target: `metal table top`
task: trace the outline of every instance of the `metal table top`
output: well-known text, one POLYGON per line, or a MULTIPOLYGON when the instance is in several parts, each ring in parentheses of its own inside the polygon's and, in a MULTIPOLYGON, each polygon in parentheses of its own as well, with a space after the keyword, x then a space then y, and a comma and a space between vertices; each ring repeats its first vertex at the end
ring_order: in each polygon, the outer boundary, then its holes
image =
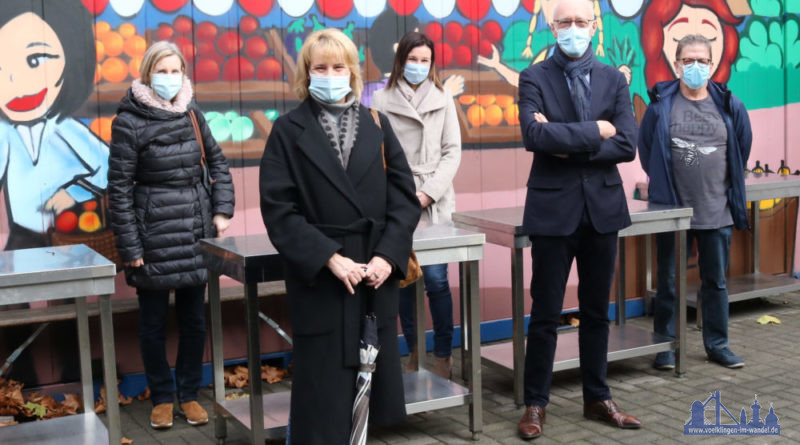
MULTIPOLYGON (((255 280, 259 282, 280 280, 284 278, 283 264, 277 250, 271 243, 266 234, 207 239, 201 240, 201 245, 207 255, 209 269, 243 282, 255 280)), ((457 254, 450 262, 481 259, 482 247, 486 237, 482 234, 448 225, 420 225, 414 233, 413 248, 421 255, 429 251, 439 251, 473 247, 480 248, 465 251, 464 255, 457 254)), ((420 264, 434 264, 421 258, 420 264)))
POLYGON ((800 176, 791 175, 787 176, 772 174, 755 174, 751 173, 745 176, 746 198, 749 201, 758 201, 767 199, 771 199, 800 196, 800 176))
POLYGON ((108 435, 106 427, 96 414, 92 412, 50 419, 44 421, 23 423, 8 427, 0 428, 0 443, 6 445, 95 445, 108 443, 108 435))
POLYGON ((91 295, 106 295, 114 292, 114 278, 116 274, 116 267, 112 262, 83 244, 67 246, 56 246, 0 252, 0 305, 37 301, 54 300, 91 295))
MULTIPOLYGON (((454 213, 452 217, 456 225, 486 233, 488 242, 495 244, 518 248, 528 246, 527 236, 522 229, 522 222, 524 211, 524 206, 488 209, 454 213)), ((667 205, 650 203, 646 201, 634 200, 628 200, 627 202, 633 226, 620 231, 620 236, 630 236, 645 233, 653 233, 688 229, 693 209, 667 205)))

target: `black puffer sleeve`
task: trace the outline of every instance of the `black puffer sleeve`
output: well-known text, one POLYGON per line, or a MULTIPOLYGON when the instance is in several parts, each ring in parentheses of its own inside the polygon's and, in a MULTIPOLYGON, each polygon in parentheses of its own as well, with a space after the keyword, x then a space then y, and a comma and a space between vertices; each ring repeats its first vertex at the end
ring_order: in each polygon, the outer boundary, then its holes
POLYGON ((137 228, 133 194, 134 190, 134 181, 138 160, 137 134, 135 126, 130 115, 126 113, 121 113, 114 120, 112 124, 112 137, 110 147, 108 179, 108 191, 111 226, 115 234, 117 248, 123 262, 129 262, 143 257, 143 249, 137 228))

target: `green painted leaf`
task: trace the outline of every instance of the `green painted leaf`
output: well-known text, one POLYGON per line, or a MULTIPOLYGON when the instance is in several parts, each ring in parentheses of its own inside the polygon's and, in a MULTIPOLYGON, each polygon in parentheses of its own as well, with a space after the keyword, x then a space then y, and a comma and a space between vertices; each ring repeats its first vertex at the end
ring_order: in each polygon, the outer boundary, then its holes
POLYGON ((287 32, 301 34, 305 32, 305 18, 299 18, 289 23, 291 24, 287 27, 287 32))

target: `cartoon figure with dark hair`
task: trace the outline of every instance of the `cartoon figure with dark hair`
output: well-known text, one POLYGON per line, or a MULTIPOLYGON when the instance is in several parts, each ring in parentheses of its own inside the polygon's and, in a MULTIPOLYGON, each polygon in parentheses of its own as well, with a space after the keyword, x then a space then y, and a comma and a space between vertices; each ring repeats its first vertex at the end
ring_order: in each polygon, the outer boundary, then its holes
POLYGON ((107 187, 108 147, 85 126, 69 116, 86 101, 94 86, 95 50, 91 16, 79 0, 32 2, 0 0, 0 38, 4 48, 0 56, 0 171, 4 180, 6 204, 10 222, 10 230, 6 250, 49 245, 45 232, 53 223, 54 216, 78 203, 91 199, 95 196, 80 183, 99 191, 107 187))
MULTIPOLYGON (((0 41, 4 47, 0 55, 0 184, 4 189, 9 228, 6 250, 47 246, 50 242, 46 232, 58 214, 78 203, 92 199, 94 195, 86 186, 98 193, 106 188, 109 148, 85 126, 70 116, 86 101, 93 89, 96 59, 92 18, 80 0, 34 1, 0 0, 0 41)), ((65 343, 52 346, 58 351, 62 381, 77 379, 77 353, 75 347, 75 325, 71 322, 59 322, 52 326, 52 338, 65 343)), ((30 354, 22 354, 15 363, 10 377, 28 384, 38 383, 30 354)), ((32 331, 28 325, 4 329, 0 336, 12 349, 22 343, 32 331)))
POLYGON ((711 42, 712 66, 714 70, 711 74, 711 79, 717 82, 727 82, 731 72, 731 66, 737 56, 739 45, 739 37, 735 26, 741 23, 741 19, 735 17, 726 0, 653 0, 647 4, 642 20, 641 33, 642 47, 646 58, 645 77, 648 88, 659 82, 676 79, 676 74, 671 61, 680 39, 689 34, 699 34, 705 37, 711 42))
MULTIPOLYGON (((376 91, 383 89, 387 84, 394 62, 395 54, 400 38, 411 31, 420 31, 419 21, 414 15, 403 16, 398 14, 391 8, 386 8, 375 20, 367 32, 365 41, 366 53, 366 61, 362 69, 364 78, 364 89, 360 102, 368 108, 371 104, 372 94, 376 91)), ((464 92, 464 78, 460 75, 452 75, 442 80, 442 86, 449 91, 455 98, 464 92)))

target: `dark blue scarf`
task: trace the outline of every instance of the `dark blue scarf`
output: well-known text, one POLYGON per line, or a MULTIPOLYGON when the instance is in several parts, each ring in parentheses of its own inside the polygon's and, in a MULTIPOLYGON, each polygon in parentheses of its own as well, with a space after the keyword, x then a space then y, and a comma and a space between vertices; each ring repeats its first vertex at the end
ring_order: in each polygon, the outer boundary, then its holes
POLYGON ((580 121, 588 121, 591 101, 591 92, 590 85, 586 78, 586 74, 590 72, 592 64, 594 60, 594 52, 590 43, 585 53, 578 60, 572 60, 556 45, 552 57, 556 65, 565 73, 571 84, 570 93, 575 110, 580 121))

